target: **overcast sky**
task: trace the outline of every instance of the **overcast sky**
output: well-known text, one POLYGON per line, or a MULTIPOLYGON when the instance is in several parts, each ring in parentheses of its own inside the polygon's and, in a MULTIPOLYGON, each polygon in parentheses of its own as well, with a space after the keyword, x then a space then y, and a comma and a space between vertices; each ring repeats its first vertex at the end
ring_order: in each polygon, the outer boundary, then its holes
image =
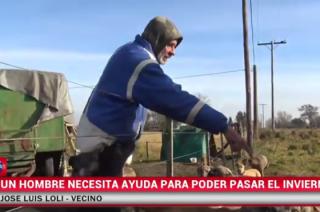
MULTIPOLYGON (((234 117, 238 111, 245 111, 245 80, 243 71, 201 77, 178 79, 182 76, 238 70, 244 67, 243 50, 241 0, 209 0, 187 1, 164 0, 160 1, 140 0, 118 0, 114 1, 100 0, 42 0, 11 0, 0 2, 0 24, 1 28, 0 39, 0 61, 27 68, 64 73, 68 80, 86 85, 95 85, 111 54, 121 45, 133 40, 135 35, 142 32, 149 20, 157 15, 168 16, 178 27, 184 36, 184 40, 177 50, 176 56, 163 66, 164 71, 191 93, 200 93, 210 98, 210 104, 227 116, 234 117)), ((320 0, 252 0, 253 17, 254 47, 252 44, 250 27, 250 63, 258 66, 258 93, 259 103, 267 104, 265 108, 265 119, 270 117, 271 100, 270 67, 270 50, 264 46, 257 46, 257 42, 265 42, 286 40, 288 44, 276 46, 274 53, 275 89, 275 111, 285 111, 296 117, 300 115, 297 108, 304 104, 320 105, 319 93, 320 89, 320 42, 319 38, 320 30, 320 0), (253 49, 255 53, 255 61, 253 57, 253 49)), ((79 117, 91 91, 87 88, 81 88, 71 83, 69 87, 77 117, 79 117)), ((1 64, 0 68, 10 68, 1 64)))

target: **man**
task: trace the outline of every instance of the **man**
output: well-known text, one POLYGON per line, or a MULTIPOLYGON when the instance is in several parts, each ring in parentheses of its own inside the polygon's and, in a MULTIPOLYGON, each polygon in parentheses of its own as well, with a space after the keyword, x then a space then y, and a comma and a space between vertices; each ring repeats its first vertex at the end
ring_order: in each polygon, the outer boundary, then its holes
POLYGON ((122 169, 127 158, 134 150, 135 144, 143 128, 146 115, 145 107, 174 119, 214 133, 223 132, 233 151, 240 151, 242 147, 251 155, 250 150, 243 139, 227 125, 227 118, 222 114, 187 92, 182 90, 180 85, 176 84, 165 74, 160 66, 166 63, 168 59, 175 55, 175 51, 183 38, 176 26, 167 17, 156 17, 150 21, 141 35, 137 35, 134 41, 118 48, 110 59, 99 81, 89 99, 80 121, 78 133, 78 147, 82 153, 71 160, 74 170, 74 175, 89 176, 122 176, 122 169))

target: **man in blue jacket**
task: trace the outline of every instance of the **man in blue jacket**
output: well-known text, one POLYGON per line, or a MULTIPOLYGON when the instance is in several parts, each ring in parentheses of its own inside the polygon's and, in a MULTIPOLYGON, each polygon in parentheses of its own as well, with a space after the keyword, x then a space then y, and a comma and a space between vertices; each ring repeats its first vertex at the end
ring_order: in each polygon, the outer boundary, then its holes
POLYGON ((134 41, 126 44, 117 49, 108 62, 100 79, 89 99, 80 121, 78 133, 78 144, 81 154, 74 158, 71 162, 74 168, 74 175, 89 176, 122 176, 122 169, 127 158, 134 151, 135 143, 143 128, 146 117, 146 108, 165 115, 175 120, 186 123, 213 133, 224 133, 233 151, 239 151, 243 148, 251 155, 251 151, 246 143, 235 131, 228 127, 226 117, 196 97, 181 89, 180 85, 174 83, 170 77, 165 74, 160 65, 165 64, 169 58, 175 55, 175 51, 183 38, 176 26, 167 17, 156 17, 150 21, 141 35, 137 35, 134 41))

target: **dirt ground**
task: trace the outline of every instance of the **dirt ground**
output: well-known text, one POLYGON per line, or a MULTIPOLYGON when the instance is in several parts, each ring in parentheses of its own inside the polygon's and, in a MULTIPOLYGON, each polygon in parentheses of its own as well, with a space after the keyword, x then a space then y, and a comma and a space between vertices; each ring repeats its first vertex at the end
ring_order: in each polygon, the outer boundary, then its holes
MULTIPOLYGON (((137 176, 153 177, 156 176, 167 176, 167 165, 166 161, 154 161, 152 162, 136 162, 130 165, 134 170, 135 171, 137 176)), ((173 176, 186 177, 190 177, 199 176, 198 173, 199 164, 197 163, 173 162, 173 176)), ((211 161, 211 165, 223 165, 231 169, 231 170, 236 176, 236 170, 234 162, 234 160, 228 159, 222 160, 219 158, 217 158, 211 161)))
MULTIPOLYGON (((167 174, 167 164, 164 162, 146 162, 142 163, 135 163, 130 166, 136 171, 137 176, 147 176, 145 177, 154 176, 166 176, 167 174)), ((175 162, 174 165, 173 170, 174 176, 197 176, 197 164, 185 163, 175 162)))

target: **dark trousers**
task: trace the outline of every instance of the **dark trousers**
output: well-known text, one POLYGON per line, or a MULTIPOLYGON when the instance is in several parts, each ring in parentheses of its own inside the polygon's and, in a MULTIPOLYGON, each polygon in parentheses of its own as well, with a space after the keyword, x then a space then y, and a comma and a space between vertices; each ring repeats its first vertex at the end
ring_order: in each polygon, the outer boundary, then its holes
POLYGON ((135 141, 116 141, 110 146, 104 145, 97 149, 91 152, 86 153, 82 153, 70 159, 70 164, 73 168, 72 176, 109 176, 113 177, 122 176, 122 170, 126 160, 133 152, 135 148, 135 141))
MULTIPOLYGON (((135 146, 135 141, 130 141, 124 142, 116 141, 113 145, 109 146, 104 145, 97 149, 91 152, 86 153, 82 153, 77 156, 71 158, 69 162, 73 169, 72 176, 97 176, 122 177, 122 170, 126 160, 133 153, 135 146)), ((116 212, 120 212, 121 208, 113 208, 75 208, 69 211, 77 212, 88 211, 100 211, 107 212, 105 211, 116 212)))
POLYGON ((131 141, 127 141, 129 142, 116 142, 112 145, 109 147, 105 147, 103 151, 100 155, 99 162, 100 164, 104 164, 100 167, 99 175, 101 176, 122 176, 123 168, 124 165, 127 159, 133 152, 135 148, 135 142, 131 141))

